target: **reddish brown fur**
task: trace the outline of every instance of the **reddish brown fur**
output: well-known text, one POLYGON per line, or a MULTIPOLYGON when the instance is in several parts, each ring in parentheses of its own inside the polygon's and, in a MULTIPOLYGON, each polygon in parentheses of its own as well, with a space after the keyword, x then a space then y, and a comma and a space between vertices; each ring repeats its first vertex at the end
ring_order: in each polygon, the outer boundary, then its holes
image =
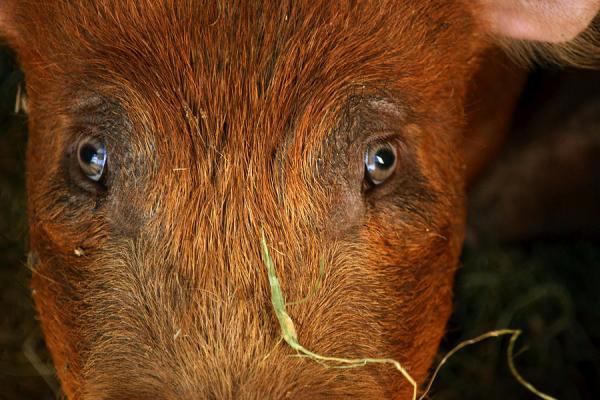
POLYGON ((303 345, 317 352, 333 356, 397 358, 422 383, 434 355, 450 310, 451 286, 463 237, 464 202, 463 119, 466 93, 486 45, 467 1, 391 1, 346 3, 334 1, 278 2, 119 1, 51 1, 9 0, 0 11, 10 44, 15 48, 26 75, 30 112, 30 138, 27 164, 33 276, 33 289, 43 328, 66 394, 72 399, 327 398, 406 398, 411 388, 390 366, 370 366, 348 370, 328 369, 312 361, 296 357, 282 341, 269 300, 268 283, 260 252, 260 232, 264 228, 288 300, 304 297, 317 279, 321 260, 327 272, 319 292, 304 304, 289 307, 303 345), (65 172, 65 154, 75 140, 89 130, 106 135, 109 148, 110 188, 106 194, 91 195, 75 187, 65 172), (362 156, 366 140, 380 134, 398 135, 401 165, 393 180, 366 194, 361 190, 364 171, 362 156))

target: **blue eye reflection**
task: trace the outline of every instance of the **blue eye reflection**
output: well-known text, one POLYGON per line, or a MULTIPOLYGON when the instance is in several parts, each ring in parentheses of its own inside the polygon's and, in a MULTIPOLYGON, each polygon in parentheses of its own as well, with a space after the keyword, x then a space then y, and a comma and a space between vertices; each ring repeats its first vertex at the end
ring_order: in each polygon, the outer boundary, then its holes
POLYGON ((84 138, 79 144, 77 152, 79 165, 83 173, 90 179, 96 182, 100 181, 105 171, 107 159, 107 152, 104 143, 95 138, 84 138))

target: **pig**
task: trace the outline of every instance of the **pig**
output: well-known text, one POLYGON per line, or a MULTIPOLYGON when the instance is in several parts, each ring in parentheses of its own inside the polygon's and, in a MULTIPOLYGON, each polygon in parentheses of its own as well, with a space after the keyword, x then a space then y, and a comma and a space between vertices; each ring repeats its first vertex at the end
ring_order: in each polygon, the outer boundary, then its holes
POLYGON ((540 41, 555 49, 594 49, 593 34, 586 30, 600 10, 599 0, 552 0, 535 2, 511 0, 336 1, 86 0, 1 0, 0 33, 15 52, 25 75, 30 129, 26 165, 33 298, 64 394, 70 399, 239 399, 410 398, 413 388, 388 364, 349 369, 331 368, 296 354, 283 340, 271 301, 261 242, 263 233, 288 303, 288 311, 295 324, 300 343, 317 353, 344 358, 391 358, 400 362, 418 383, 424 383, 450 313, 452 285, 465 230, 466 187, 477 175, 507 128, 525 74, 512 67, 498 47, 510 40, 529 43, 540 41))

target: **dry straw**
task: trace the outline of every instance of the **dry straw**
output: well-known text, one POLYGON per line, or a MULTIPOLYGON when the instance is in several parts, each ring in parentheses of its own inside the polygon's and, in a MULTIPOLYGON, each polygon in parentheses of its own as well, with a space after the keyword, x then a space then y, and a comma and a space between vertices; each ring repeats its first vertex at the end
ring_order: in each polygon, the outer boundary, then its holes
MULTIPOLYGON (((535 395, 544 400, 556 400, 555 398, 540 391, 522 377, 522 375, 518 372, 514 363, 514 350, 515 342, 522 332, 516 329, 503 329, 488 332, 469 340, 463 341, 446 354, 434 371, 430 380, 422 394, 418 397, 418 384, 405 368, 396 360, 384 358, 370 358, 352 359, 324 356, 308 350, 299 343, 294 323, 286 310, 286 304, 273 262, 270 255, 263 231, 262 238, 262 244, 263 258, 267 269, 271 293, 271 301, 280 326, 282 338, 290 347, 302 355, 331 368, 349 368, 360 367, 370 364, 392 364, 413 387, 412 400, 423 400, 429 392, 435 379, 443 365, 456 353, 463 348, 474 344, 489 338, 510 335, 509 344, 507 350, 507 360, 510 371, 518 382, 535 395)), ((320 271, 323 273, 323 264, 320 271)))

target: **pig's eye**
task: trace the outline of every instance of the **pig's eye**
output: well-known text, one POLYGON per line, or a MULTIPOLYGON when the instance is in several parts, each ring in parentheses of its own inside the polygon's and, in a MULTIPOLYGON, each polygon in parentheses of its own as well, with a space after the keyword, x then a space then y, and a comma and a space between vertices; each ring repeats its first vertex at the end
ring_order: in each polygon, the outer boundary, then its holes
POLYGON ((392 143, 385 141, 387 142, 376 142, 369 145, 366 150, 364 162, 365 164, 365 174, 368 181, 373 185, 380 185, 394 173, 397 161, 397 153, 396 148, 392 143))
POLYGON ((96 182, 100 181, 105 171, 107 159, 107 153, 106 148, 103 142, 96 138, 86 137, 79 142, 77 149, 77 157, 80 169, 86 177, 96 182))

